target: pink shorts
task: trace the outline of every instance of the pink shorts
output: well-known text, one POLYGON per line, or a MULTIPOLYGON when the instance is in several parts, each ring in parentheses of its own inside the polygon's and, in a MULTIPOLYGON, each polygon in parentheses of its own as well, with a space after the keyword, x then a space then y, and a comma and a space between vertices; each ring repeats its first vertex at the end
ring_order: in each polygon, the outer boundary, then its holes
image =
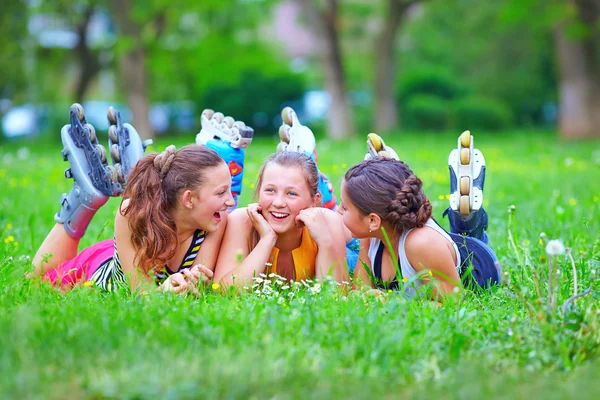
POLYGON ((99 267, 103 263, 112 258, 114 254, 114 239, 108 239, 95 244, 83 250, 74 258, 64 262, 55 268, 45 273, 43 279, 50 282, 55 286, 74 286, 77 282, 89 280, 99 267))

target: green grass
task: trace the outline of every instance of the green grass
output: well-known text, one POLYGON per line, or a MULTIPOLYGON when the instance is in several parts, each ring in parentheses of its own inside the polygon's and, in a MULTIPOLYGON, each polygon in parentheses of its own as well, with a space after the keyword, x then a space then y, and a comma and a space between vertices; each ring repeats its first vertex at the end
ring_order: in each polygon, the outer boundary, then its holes
MULTIPOLYGON (((339 397, 490 398, 599 398, 600 389, 598 285, 593 274, 600 266, 600 141, 566 143, 558 141, 552 133, 522 132, 507 134, 475 134, 476 145, 484 152, 488 168, 485 205, 489 212, 491 242, 511 283, 483 295, 464 294, 452 298, 441 308, 420 300, 407 301, 393 294, 383 303, 355 292, 345 297, 325 283, 321 291, 300 290, 283 302, 275 294, 234 296, 208 290, 198 298, 183 298, 155 293, 147 298, 105 294, 79 287, 64 296, 48 286, 22 279, 30 259, 52 225, 60 194, 71 187, 64 177, 59 145, 48 141, 0 143, 0 398, 335 398, 339 397), (560 306, 573 292, 572 266, 566 255, 556 259, 560 270, 557 306, 547 313, 545 277, 549 268, 540 232, 552 239, 561 239, 572 251, 578 274, 580 292, 592 284, 592 293, 571 304, 564 317, 560 306), (535 294, 534 270, 540 278, 541 297, 535 294), (510 240, 508 206, 517 206, 510 223, 510 240)), ((456 142, 456 134, 405 135, 385 138, 422 179, 438 222, 447 203, 447 154, 456 142)), ((344 170, 364 156, 364 138, 338 144, 319 140, 319 166, 334 182, 337 192, 344 170)), ((261 138, 252 143, 247 156, 246 182, 241 204, 249 202, 260 161, 275 148, 275 139, 261 138)), ((82 243, 82 247, 112 236, 112 221, 119 199, 112 199, 98 212, 82 243)), ((171 140, 160 138, 155 148, 162 150, 171 140)), ((185 138, 173 139, 178 146, 185 144, 185 138)))

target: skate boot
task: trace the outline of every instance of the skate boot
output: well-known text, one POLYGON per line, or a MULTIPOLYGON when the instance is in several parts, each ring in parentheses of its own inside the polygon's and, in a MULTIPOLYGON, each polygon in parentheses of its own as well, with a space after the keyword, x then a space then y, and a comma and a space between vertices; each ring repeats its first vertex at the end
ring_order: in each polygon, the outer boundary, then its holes
MULTIPOLYGON (((291 151, 303 153, 309 156, 317 163, 316 142, 313 132, 307 127, 300 123, 296 113, 291 107, 287 107, 282 110, 282 119, 283 123, 279 129, 279 136, 281 141, 277 147, 277 151, 291 151)), ((333 186, 327 177, 319 171, 319 190, 323 197, 323 207, 334 210, 336 206, 336 198, 333 192, 333 186)))
POLYGON ((254 130, 241 121, 235 121, 232 117, 226 116, 219 112, 216 113, 212 110, 206 109, 202 112, 201 121, 201 130, 196 136, 196 143, 204 145, 216 151, 224 160, 228 166, 232 177, 232 186, 231 190, 235 201, 235 206, 229 208, 228 213, 237 208, 238 198, 242 190, 243 174, 244 170, 245 148, 249 146, 253 138, 254 130))
POLYGON ((377 156, 379 156, 400 160, 397 154, 390 146, 386 146, 384 141, 378 134, 374 133, 369 133, 367 136, 367 153, 364 159, 367 160, 377 156))
POLYGON ((94 127, 86 122, 83 107, 75 102, 70 108, 70 124, 63 127, 61 131, 61 137, 64 148, 62 151, 63 159, 71 164, 65 172, 65 178, 74 178, 73 187, 68 194, 63 194, 61 198, 61 209, 55 216, 55 222, 63 224, 67 233, 72 237, 77 239, 82 237, 97 209, 107 202, 109 196, 119 195, 122 191, 122 186, 118 181, 118 169, 107 165, 106 152, 104 147, 98 143, 94 127))
POLYGON ((465 131, 460 135, 456 149, 452 150, 449 156, 448 161, 450 176, 450 207, 444 212, 444 216, 448 215, 452 232, 469 236, 475 237, 487 243, 487 237, 485 233, 488 223, 487 213, 483 208, 483 192, 485 177, 485 160, 483 154, 474 147, 474 141, 470 131, 465 131))
POLYGON ((146 140, 142 142, 141 138, 134 127, 128 123, 122 123, 120 112, 111 106, 108 110, 107 115, 109 124, 108 135, 108 140, 111 158, 113 163, 113 168, 115 171, 115 176, 120 184, 124 186, 133 168, 138 160, 142 158, 147 147, 154 142, 150 139, 146 140))

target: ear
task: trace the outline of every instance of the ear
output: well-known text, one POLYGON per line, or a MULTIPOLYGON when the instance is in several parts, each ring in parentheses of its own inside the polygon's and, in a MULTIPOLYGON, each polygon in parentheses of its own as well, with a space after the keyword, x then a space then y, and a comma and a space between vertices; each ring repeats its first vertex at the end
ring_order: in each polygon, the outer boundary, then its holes
POLYGON ((181 196, 181 202, 184 207, 188 209, 192 209, 194 205, 194 197, 195 197, 191 190, 187 189, 185 190, 184 190, 181 196))
POLYGON ((377 214, 373 213, 371 213, 366 217, 368 218, 368 222, 369 228, 371 232, 374 232, 381 228, 382 221, 381 217, 377 214))
POLYGON ((313 197, 311 206, 314 207, 320 206, 322 202, 323 197, 321 193, 319 192, 317 192, 314 197, 313 197))

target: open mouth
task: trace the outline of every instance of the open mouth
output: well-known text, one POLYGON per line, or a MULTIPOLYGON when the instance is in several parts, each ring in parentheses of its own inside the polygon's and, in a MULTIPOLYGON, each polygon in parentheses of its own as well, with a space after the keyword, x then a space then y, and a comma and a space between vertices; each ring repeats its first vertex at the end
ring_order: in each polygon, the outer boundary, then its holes
POLYGON ((221 212, 219 211, 220 212, 216 212, 213 214, 213 218, 218 222, 220 222, 222 218, 221 216, 221 212))
POLYGON ((275 212, 271 211, 272 212, 269 212, 272 217, 276 222, 280 222, 285 220, 290 214, 286 213, 275 212))

